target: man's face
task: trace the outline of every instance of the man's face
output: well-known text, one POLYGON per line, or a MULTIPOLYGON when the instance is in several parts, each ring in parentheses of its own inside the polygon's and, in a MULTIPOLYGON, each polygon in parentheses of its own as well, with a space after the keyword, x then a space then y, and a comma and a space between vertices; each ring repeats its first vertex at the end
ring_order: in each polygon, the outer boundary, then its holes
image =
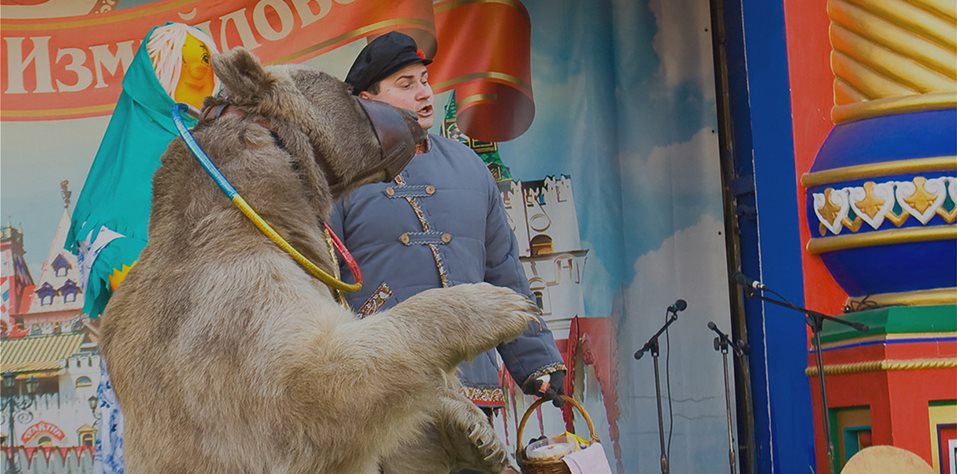
POLYGON ((380 81, 378 94, 374 94, 368 91, 360 92, 359 97, 381 101, 401 109, 410 110, 416 114, 419 125, 424 129, 430 129, 434 120, 433 102, 434 96, 428 80, 428 72, 424 64, 416 62, 405 67, 380 81))

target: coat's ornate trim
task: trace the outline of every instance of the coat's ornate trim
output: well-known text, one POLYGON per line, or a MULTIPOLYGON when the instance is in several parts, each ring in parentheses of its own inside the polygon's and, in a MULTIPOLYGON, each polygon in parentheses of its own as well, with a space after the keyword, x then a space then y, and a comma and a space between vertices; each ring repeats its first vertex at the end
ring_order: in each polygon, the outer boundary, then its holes
POLYGON ((532 373, 525 381, 529 380, 554 373, 554 372, 563 371, 567 372, 567 368, 564 363, 558 362, 541 368, 532 373))
POLYGON ((361 319, 376 312, 384 305, 385 301, 393 295, 391 288, 383 281, 358 310, 357 313, 361 319))
POLYGON ((462 393, 475 404, 485 406, 504 406, 505 401, 503 389, 499 388, 488 388, 462 387, 462 393))

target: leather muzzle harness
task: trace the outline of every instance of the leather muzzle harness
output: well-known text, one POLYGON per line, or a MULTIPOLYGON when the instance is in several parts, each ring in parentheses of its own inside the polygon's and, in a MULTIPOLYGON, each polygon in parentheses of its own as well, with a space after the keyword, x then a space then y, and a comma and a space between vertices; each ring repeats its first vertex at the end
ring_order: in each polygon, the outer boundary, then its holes
MULTIPOLYGON (((171 112, 174 123, 186 145, 207 173, 245 216, 265 235, 285 251, 308 272, 333 289, 346 292, 355 292, 361 289, 363 281, 360 269, 345 246, 328 225, 324 223, 330 238, 356 279, 356 283, 350 284, 328 274, 294 248, 280 235, 248 204, 211 161, 182 122, 181 113, 189 108, 186 104, 175 104, 171 112)), ((379 173, 383 174, 383 180, 391 180, 411 161, 417 150, 413 137, 413 130, 398 109, 378 102, 357 98, 368 118, 380 145, 382 159, 380 163, 358 173, 352 182, 358 182, 379 173)), ((236 105, 220 104, 203 110, 200 117, 200 122, 209 122, 224 116, 246 117, 249 113, 236 105)), ((339 176, 327 169, 327 176, 334 193, 343 189, 350 183, 342 183, 339 176)), ((272 132, 278 143, 282 142, 267 117, 255 116, 252 121, 272 132)))
MULTIPOLYGON (((367 179, 378 173, 384 173, 383 181, 389 181, 393 179, 404 169, 419 150, 418 146, 413 139, 413 131, 411 126, 418 127, 416 121, 409 122, 402 114, 409 114, 383 102, 355 97, 368 118, 379 142, 381 153, 381 159, 378 165, 372 166, 360 172, 353 178, 353 182, 359 182, 367 179)), ((333 193, 337 194, 344 190, 345 183, 332 184, 333 193)))
MULTIPOLYGON (((404 169, 422 146, 415 143, 409 123, 403 116, 404 112, 383 102, 355 97, 367 117, 375 133, 381 153, 380 161, 359 172, 347 183, 343 182, 342 177, 323 160, 317 156, 318 164, 322 167, 334 195, 338 195, 353 183, 364 181, 378 174, 385 174, 381 181, 390 181, 404 169)), ((248 112, 240 107, 230 104, 219 104, 203 109, 199 119, 201 123, 209 122, 225 116, 235 116, 241 119, 249 116, 248 112)), ((252 121, 272 132, 275 139, 281 144, 281 140, 274 129, 270 120, 262 116, 253 116, 252 121)))

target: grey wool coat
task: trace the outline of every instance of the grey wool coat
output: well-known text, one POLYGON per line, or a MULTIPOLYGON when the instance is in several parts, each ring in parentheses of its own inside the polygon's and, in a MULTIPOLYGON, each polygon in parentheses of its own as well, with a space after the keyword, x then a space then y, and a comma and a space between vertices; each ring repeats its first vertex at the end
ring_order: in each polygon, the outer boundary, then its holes
MULTIPOLYGON (((369 317, 427 289, 482 282, 510 288, 533 299, 519 258, 516 239, 510 228, 498 188, 481 159, 468 147, 446 138, 430 135, 430 149, 415 157, 393 182, 364 185, 338 201, 333 210, 329 224, 357 260, 364 278, 364 286, 359 292, 344 295, 351 308, 364 317, 369 317)), ((541 325, 533 324, 516 340, 500 345, 497 350, 513 379, 522 384, 530 378, 565 369, 551 333, 542 320, 541 325)), ((490 351, 460 365, 460 375, 468 397, 481 406, 501 406, 504 402, 495 353, 490 351)), ((355 282, 344 263, 340 262, 344 281, 355 282)))

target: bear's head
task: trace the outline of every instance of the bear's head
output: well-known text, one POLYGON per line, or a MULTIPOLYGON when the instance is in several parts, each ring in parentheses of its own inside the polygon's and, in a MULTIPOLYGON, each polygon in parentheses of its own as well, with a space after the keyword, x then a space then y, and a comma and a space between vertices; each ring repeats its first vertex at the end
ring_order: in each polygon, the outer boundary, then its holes
MULTIPOLYGON (((413 114, 382 103, 364 104, 351 93, 348 85, 318 70, 302 65, 262 66, 257 59, 244 49, 235 49, 213 57, 212 65, 224 88, 219 96, 205 98, 203 115, 192 132, 197 143, 245 201, 296 248, 314 262, 329 261, 320 223, 328 218, 335 199, 352 188, 375 181, 392 179, 414 156, 416 145, 427 138, 413 114)), ((218 256, 248 253, 253 245, 264 240, 202 169, 182 138, 172 140, 154 177, 148 253, 162 252, 163 258, 187 261, 214 251, 218 256)))
POLYGON ((240 108, 249 114, 264 117, 290 153, 296 154, 295 146, 309 146, 334 198, 359 185, 394 178, 414 156, 417 145, 425 141, 427 133, 418 125, 414 113, 401 110, 383 103, 358 98, 352 95, 347 84, 314 68, 300 65, 262 66, 256 58, 243 48, 237 48, 212 58, 213 69, 225 88, 221 98, 208 100, 207 106, 224 103, 240 108), (309 143, 295 143, 297 136, 304 137, 309 143))

